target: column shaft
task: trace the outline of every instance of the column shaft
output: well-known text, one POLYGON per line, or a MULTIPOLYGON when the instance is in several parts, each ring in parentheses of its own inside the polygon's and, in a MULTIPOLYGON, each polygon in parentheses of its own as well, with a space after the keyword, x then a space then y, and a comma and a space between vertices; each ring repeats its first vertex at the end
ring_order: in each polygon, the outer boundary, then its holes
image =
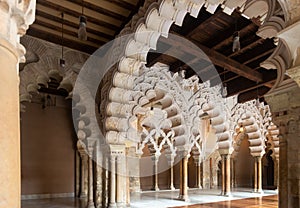
POLYGON ((170 188, 171 190, 175 190, 174 183, 174 169, 173 165, 175 164, 171 163, 170 168, 170 188))
POLYGON ((263 192, 262 189, 262 159, 263 158, 259 157, 256 159, 258 160, 257 163, 258 166, 257 169, 258 172, 257 177, 258 175, 257 184, 258 182, 257 187, 257 191, 258 193, 262 193, 263 192))
POLYGON ((231 163, 231 159, 230 155, 227 155, 226 158, 226 182, 225 189, 226 187, 225 194, 226 196, 230 196, 231 194, 231 166, 230 168, 231 163))
POLYGON ((81 155, 81 170, 80 168, 81 173, 80 186, 80 198, 85 198, 87 197, 86 190, 85 182, 86 178, 86 159, 87 159, 85 155, 81 155))
POLYGON ((125 205, 125 199, 124 197, 126 193, 126 181, 124 179, 125 174, 124 171, 124 157, 122 156, 118 156, 117 159, 117 188, 116 192, 117 196, 117 206, 120 207, 124 207, 125 205))
POLYGON ((258 179, 257 181, 258 177, 257 164, 257 160, 255 156, 254 161, 254 192, 257 192, 258 188, 257 186, 258 182, 257 184, 258 179))
POLYGON ((181 159, 180 168, 180 192, 179 199, 183 200, 184 201, 188 201, 188 156, 184 156, 182 160, 181 159))
POLYGON ((115 170, 116 162, 116 157, 112 155, 111 158, 111 169, 110 186, 110 200, 109 207, 116 207, 116 177, 115 173, 116 174, 115 170))
MULTIPOLYGON (((0 82, 0 106, 2 110, 0 121, 1 130, 0 131, 0 149, 1 147, 0 156, 1 160, 0 167, 0 196, 0 208, 9 208, 7 207, 15 208, 20 207, 20 183, 21 185, 20 176, 20 120, 19 113, 20 115, 19 104, 19 83, 17 63, 18 65, 18 59, 9 49, 2 45, 3 40, 1 36, 0 41, 0 63, 1 67, 0 72, 1 81, 0 82)), ((5 22, 2 17, 1 22, 5 22)), ((3 29, 6 27, 5 23, 2 29, 3 29)), ((0 10, 0 17, 2 13, 0 10)))
POLYGON ((95 205, 93 199, 93 167, 92 154, 90 154, 90 156, 88 158, 88 197, 87 208, 95 208, 95 205))

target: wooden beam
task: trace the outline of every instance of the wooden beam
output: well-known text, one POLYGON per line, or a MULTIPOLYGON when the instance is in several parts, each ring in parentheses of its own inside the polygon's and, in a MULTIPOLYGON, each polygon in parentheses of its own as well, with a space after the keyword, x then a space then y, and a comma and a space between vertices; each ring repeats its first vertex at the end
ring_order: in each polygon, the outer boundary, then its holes
MULTIPOLYGON (((213 47, 212 49, 215 50, 219 50, 219 49, 232 43, 233 41, 232 34, 231 36, 227 38, 213 47)), ((246 35, 249 31, 255 29, 257 26, 253 23, 252 23, 248 25, 247 26, 240 30, 240 37, 242 37, 246 35)))
MULTIPOLYGON (((57 22, 38 16, 36 16, 35 24, 37 25, 41 25, 46 27, 51 28, 57 31, 62 32, 61 24, 57 22)), ((88 35, 87 41, 88 41, 102 45, 110 40, 105 39, 91 33, 88 35)), ((64 31, 63 29, 64 34, 68 34, 78 38, 78 29, 73 27, 67 26, 69 25, 64 25, 64 31)))
POLYGON ((127 2, 120 0, 107 0, 107 1, 119 6, 120 6, 128 10, 134 10, 136 8, 135 5, 131 4, 128 2, 127 2))
MULTIPOLYGON (((83 0, 85 1, 79 0, 74 0, 72 1, 80 6, 80 7, 84 6, 84 10, 85 12, 86 8, 97 12, 110 17, 121 20, 129 15, 129 14, 128 10, 125 15, 125 12, 121 12, 119 11, 118 13, 104 8, 100 7, 100 5, 96 3, 101 3, 101 1, 97 1, 83 0)), ((105 2, 104 0, 103 2, 105 2)))
MULTIPOLYGON (((37 3, 46 7, 48 7, 55 10, 60 13, 64 12, 63 13, 79 18, 80 15, 82 15, 81 11, 81 7, 73 3, 66 1, 64 1, 64 6, 61 6, 61 2, 58 0, 51 0, 51 2, 46 0, 38 0, 37 3), (68 5, 70 4, 74 6, 72 6, 68 5), (55 2, 57 3, 52 3, 55 2)), ((85 17, 86 16, 87 16, 88 21, 97 24, 108 28, 114 31, 118 29, 121 24, 121 20, 111 21, 113 18, 108 18, 109 20, 104 21, 103 19, 104 15, 98 14, 100 13, 90 11, 86 11, 85 17)))
MULTIPOLYGON (((37 4, 36 7, 36 11, 43 14, 48 15, 48 17, 54 20, 60 21, 61 23, 61 13, 56 10, 55 10, 39 4, 37 4)), ((102 26, 91 22, 88 22, 87 24, 87 28, 97 31, 101 32, 113 38, 114 36, 115 31, 113 30, 102 26)), ((70 23, 78 25, 79 23, 79 18, 71 15, 65 14, 64 15, 64 20, 66 23, 70 22, 70 23)), ((47 18, 46 16, 45 18, 47 18)))
POLYGON ((257 91, 256 89, 249 91, 245 92, 238 95, 238 101, 239 103, 243 103, 254 99, 261 98, 271 89, 267 87, 260 87, 257 91))
MULTIPOLYGON (((113 39, 114 37, 112 36, 97 30, 93 29, 90 26, 89 28, 89 24, 88 24, 86 29, 89 34, 93 34, 103 38, 107 40, 108 41, 113 39)), ((36 17, 41 17, 50 20, 52 20, 61 24, 62 21, 61 18, 54 16, 51 15, 47 13, 37 10, 36 11, 36 17)), ((79 26, 79 24, 77 23, 75 23, 68 20, 64 19, 64 25, 79 29, 78 28, 79 26)))

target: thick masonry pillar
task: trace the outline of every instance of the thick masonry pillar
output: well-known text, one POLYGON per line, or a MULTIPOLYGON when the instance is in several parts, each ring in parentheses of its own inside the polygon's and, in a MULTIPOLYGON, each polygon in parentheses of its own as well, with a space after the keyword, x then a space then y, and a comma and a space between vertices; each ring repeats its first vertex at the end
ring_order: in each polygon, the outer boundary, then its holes
POLYGON ((29 25, 33 23, 35 14, 35 1, 30 1, 2 0, 0 3, 0 15, 1 19, 0 24, 0 66, 1 64, 0 75, 1 80, 0 83, 0 107, 2 110, 0 117, 0 184, 0 208, 19 208, 21 200, 20 177, 20 134, 19 87, 18 65, 20 58, 24 56, 25 51, 23 47, 19 44, 20 36, 24 35, 29 25), (29 14, 27 13, 31 10, 34 10, 29 14))
POLYGON ((116 157, 115 155, 111 155, 110 162, 111 162, 110 171, 111 175, 110 180, 110 201, 109 206, 110 208, 115 207, 116 207, 116 169, 115 171, 116 165, 116 157))
POLYGON ((231 196, 231 175, 230 177, 231 169, 230 167, 231 163, 231 159, 230 155, 226 154, 222 154, 221 156, 222 160, 222 190, 221 195, 226 196, 231 196))
POLYGON ((288 88, 284 88, 280 91, 276 91, 272 94, 266 96, 266 99, 271 108, 274 123, 278 126, 279 130, 279 167, 279 208, 300 208, 300 193, 299 189, 300 185, 300 149, 299 147, 300 141, 300 89, 294 82, 294 85, 288 88))
POLYGON ((93 199, 94 198, 93 191, 93 161, 92 159, 93 155, 93 151, 91 150, 89 150, 88 165, 88 195, 87 208, 95 208, 95 205, 93 199))
POLYGON ((180 166, 180 188, 179 199, 184 201, 188 201, 189 200, 188 197, 188 156, 186 155, 181 159, 180 166))

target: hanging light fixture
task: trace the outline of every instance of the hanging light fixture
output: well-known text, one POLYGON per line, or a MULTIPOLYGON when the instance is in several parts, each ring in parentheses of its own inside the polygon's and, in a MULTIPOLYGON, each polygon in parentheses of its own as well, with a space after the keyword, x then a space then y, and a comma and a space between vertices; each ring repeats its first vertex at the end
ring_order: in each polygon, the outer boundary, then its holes
POLYGON ((62 21, 62 26, 61 30, 62 29, 61 44, 62 48, 61 49, 61 54, 60 65, 63 69, 65 67, 64 52, 64 13, 61 13, 62 21))
POLYGON ((225 67, 223 72, 224 74, 223 85, 222 89, 222 93, 221 93, 223 98, 226 98, 228 94, 227 89, 227 83, 225 81, 225 67))
POLYGON ((235 26, 235 32, 233 34, 233 44, 232 51, 235 52, 239 51, 240 49, 240 35, 238 30, 237 29, 237 21, 236 19, 235 26))
POLYGON ((258 91, 258 82, 257 82, 256 95, 257 93, 256 106, 258 109, 260 107, 260 103, 258 91))
POLYGON ((79 22, 78 37, 81 40, 87 40, 87 30, 86 32, 87 19, 85 15, 84 17, 84 1, 82 0, 82 14, 79 18, 79 22))

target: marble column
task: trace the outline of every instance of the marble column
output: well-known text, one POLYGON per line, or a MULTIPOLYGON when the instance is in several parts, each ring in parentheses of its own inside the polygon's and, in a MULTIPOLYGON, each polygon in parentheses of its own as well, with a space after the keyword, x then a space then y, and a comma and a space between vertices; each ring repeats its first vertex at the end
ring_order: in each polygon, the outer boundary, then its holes
POLYGON ((116 188, 117 186, 116 193, 116 197, 117 207, 125 207, 126 203, 125 201, 126 189, 126 181, 124 177, 125 177, 125 159, 124 155, 118 155, 117 158, 117 173, 116 188))
POLYGON ((116 157, 115 155, 111 155, 110 162, 111 162, 110 171, 111 176, 110 179, 110 199, 109 206, 110 208, 115 207, 116 207, 116 157))
POLYGON ((35 16, 35 1, 31 0, 26 1, 6 0, 2 0, 0 3, 0 15, 1 19, 0 24, 0 66, 1 64, 0 75, 1 79, 0 84, 0 107, 2 111, 0 118, 0 149, 1 147, 0 156, 1 160, 0 165, 0 208, 18 208, 21 206, 21 202, 20 151, 20 129, 19 86, 18 65, 21 59, 24 61, 25 48, 20 44, 20 36, 24 35, 29 25, 33 23, 35 16), (34 10, 33 11, 29 13, 30 10, 34 10))
POLYGON ((236 162, 234 158, 231 159, 231 163, 232 177, 232 182, 231 182, 232 184, 232 188, 235 188, 236 186, 236 173, 235 164, 236 162))
POLYGON ((201 180, 201 163, 199 162, 197 162, 196 165, 197 172, 196 177, 196 188, 202 189, 201 180))
POLYGON ((158 165, 159 157, 157 156, 152 156, 153 166, 153 190, 158 191, 159 191, 158 180, 158 165))
POLYGON ((93 191, 93 161, 92 159, 93 155, 93 151, 91 150, 89 150, 88 163, 88 195, 87 208, 95 208, 93 191))
POLYGON ((103 180, 102 182, 103 170, 104 168, 102 167, 103 161, 103 156, 99 149, 99 146, 97 146, 96 161, 96 192, 95 197, 96 197, 95 201, 96 205, 97 208, 101 208, 103 203, 103 192, 102 194, 103 186, 103 180))
POLYGON ((254 181, 254 192, 259 193, 263 193, 262 186, 262 158, 261 156, 257 156, 255 157, 254 158, 255 162, 254 163, 254 178, 255 176, 254 181))
POLYGON ((185 201, 189 201, 188 196, 188 156, 186 155, 181 159, 180 164, 180 188, 179 199, 185 201))
POLYGON ((86 154, 84 153, 86 152, 82 152, 80 155, 81 161, 81 165, 80 172, 81 170, 80 179, 80 198, 86 198, 87 196, 86 179, 87 162, 87 158, 88 158, 86 154))
POLYGON ((81 160, 78 150, 76 150, 75 154, 76 168, 75 166, 76 171, 75 176, 75 197, 80 197, 80 183, 81 185, 80 177, 81 169, 80 165, 81 161, 80 163, 81 160))
POLYGON ((175 190, 174 183, 174 164, 172 161, 170 164, 170 190, 175 190))
POLYGON ((231 162, 231 158, 229 154, 223 154, 222 156, 221 154, 222 162, 222 190, 221 195, 226 196, 231 196, 231 167, 230 169, 231 162))

